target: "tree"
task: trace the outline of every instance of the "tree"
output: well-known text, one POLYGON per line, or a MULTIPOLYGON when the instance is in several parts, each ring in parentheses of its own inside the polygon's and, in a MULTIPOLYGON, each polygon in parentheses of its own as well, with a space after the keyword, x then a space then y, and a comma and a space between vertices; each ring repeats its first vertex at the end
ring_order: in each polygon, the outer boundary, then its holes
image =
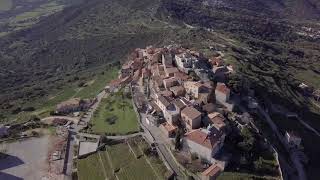
POLYGON ((198 75, 193 71, 190 71, 189 76, 191 76, 194 81, 199 81, 200 79, 198 75))
POLYGON ((240 91, 242 84, 242 78, 239 76, 235 74, 231 74, 229 77, 229 80, 227 84, 233 91, 238 92, 240 91))
POLYGON ((182 146, 181 141, 182 136, 183 134, 183 130, 179 128, 177 131, 175 138, 175 148, 176 150, 180 150, 182 146))
POLYGON ((241 131, 240 135, 241 135, 243 139, 244 140, 238 143, 238 147, 244 151, 248 155, 253 148, 254 148, 255 140, 255 139, 252 133, 251 133, 250 129, 246 128, 243 128, 241 131))
POLYGON ((254 165, 255 169, 259 171, 259 170, 263 169, 263 158, 261 157, 259 157, 258 160, 254 161, 254 165))

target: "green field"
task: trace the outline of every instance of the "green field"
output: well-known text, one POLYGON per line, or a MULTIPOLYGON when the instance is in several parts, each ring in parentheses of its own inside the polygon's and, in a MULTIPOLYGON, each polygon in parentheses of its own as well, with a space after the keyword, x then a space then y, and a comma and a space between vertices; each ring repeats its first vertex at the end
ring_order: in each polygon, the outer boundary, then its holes
POLYGON ((101 151, 84 159, 79 160, 78 165, 78 176, 80 180, 89 180, 93 179, 97 180, 104 179, 109 179, 134 180, 165 179, 165 176, 167 169, 159 158, 155 156, 151 156, 143 155, 142 147, 148 146, 145 141, 140 138, 129 139, 137 142, 133 147, 139 149, 142 155, 136 158, 130 150, 129 146, 125 143, 120 143, 106 146, 106 151, 101 151), (95 165, 91 164, 95 161, 95 165), (149 160, 150 164, 146 161, 149 160), (93 172, 95 174, 92 176, 93 172))
POLYGON ((98 154, 93 154, 84 159, 79 159, 77 163, 78 173, 78 179, 81 180, 88 180, 92 179, 97 180, 105 180, 103 172, 103 170, 100 163, 96 163, 100 161, 99 158, 98 154))
POLYGON ((112 169, 110 162, 109 164, 109 159, 107 154, 108 153, 104 152, 100 151, 102 152, 98 152, 101 157, 101 160, 103 164, 103 168, 105 169, 105 173, 106 173, 108 179, 111 180, 116 179, 116 178, 113 172, 113 167, 112 169))
POLYGON ((0 12, 3 11, 7 11, 11 9, 13 4, 12 0, 0 0, 0 12))
POLYGON ((219 180, 258 180, 256 179, 263 180, 276 180, 277 178, 270 177, 266 177, 253 175, 243 173, 231 172, 224 172, 216 179, 219 180))
POLYGON ((92 124, 92 131, 100 134, 104 133, 125 134, 131 133, 139 131, 139 127, 137 117, 133 108, 131 100, 125 94, 124 96, 122 92, 111 94, 106 98, 102 100, 100 105, 93 115, 92 124), (112 123, 108 122, 109 118, 114 118, 116 122, 112 123))
POLYGON ((320 74, 317 73, 313 71, 309 70, 304 70, 306 71, 299 71, 296 73, 296 77, 303 82, 305 82, 309 85, 311 85, 317 88, 320 88, 320 74))

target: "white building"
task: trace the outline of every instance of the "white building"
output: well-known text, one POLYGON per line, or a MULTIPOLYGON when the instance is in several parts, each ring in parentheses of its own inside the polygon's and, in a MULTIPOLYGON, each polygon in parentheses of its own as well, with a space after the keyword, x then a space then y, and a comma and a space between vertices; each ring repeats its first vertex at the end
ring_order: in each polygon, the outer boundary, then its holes
POLYGON ((161 95, 157 95, 156 99, 156 103, 159 107, 163 113, 165 120, 171 124, 176 124, 180 117, 180 112, 179 108, 177 108, 174 104, 169 102, 165 97, 161 95))
POLYGON ((202 129, 199 129, 195 130, 185 134, 184 141, 184 146, 188 148, 191 153, 196 153, 200 158, 212 163, 215 161, 214 156, 222 147, 224 142, 225 136, 224 132, 219 131, 215 131, 215 132, 202 129))
POLYGON ((286 140, 289 145, 289 146, 294 147, 299 147, 301 143, 301 137, 300 137, 293 132, 286 132, 285 135, 286 140))
POLYGON ((230 93, 230 89, 223 83, 218 83, 215 90, 216 100, 221 103, 224 103, 229 101, 230 93))
POLYGON ((190 53, 184 52, 185 53, 177 54, 175 56, 175 60, 178 67, 178 68, 183 70, 187 68, 192 68, 194 60, 195 61, 197 61, 197 58, 191 55, 190 53))

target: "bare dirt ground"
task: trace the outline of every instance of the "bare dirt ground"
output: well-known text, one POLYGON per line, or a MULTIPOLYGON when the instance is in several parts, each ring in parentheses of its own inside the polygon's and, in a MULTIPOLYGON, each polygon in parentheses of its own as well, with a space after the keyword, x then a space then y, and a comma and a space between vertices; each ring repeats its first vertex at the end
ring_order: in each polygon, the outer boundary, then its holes
POLYGON ((6 154, 5 158, 0 159, 0 180, 4 179, 5 180, 59 180, 64 178, 62 173, 63 167, 63 158, 55 161, 51 161, 51 156, 53 152, 60 151, 62 152, 65 147, 66 137, 62 135, 48 135, 48 132, 42 136, 38 138, 33 138, 21 141, 10 143, 4 144, 6 150, 5 154, 6 154))
POLYGON ((0 168, 1 172, 0 175, 0 179, 6 179, 11 180, 15 179, 36 180, 40 180, 46 175, 48 168, 47 158, 48 152, 49 142, 50 136, 46 135, 39 138, 33 138, 22 141, 15 142, 6 144, 6 152, 7 156, 0 160, 0 168))

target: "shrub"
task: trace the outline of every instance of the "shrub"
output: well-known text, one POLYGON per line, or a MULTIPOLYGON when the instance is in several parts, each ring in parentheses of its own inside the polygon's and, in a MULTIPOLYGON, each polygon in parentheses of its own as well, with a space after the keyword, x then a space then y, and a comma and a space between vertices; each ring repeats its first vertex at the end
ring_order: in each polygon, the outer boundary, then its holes
POLYGON ((34 111, 36 109, 33 107, 26 107, 21 110, 23 111, 34 111))
POLYGON ((36 136, 37 137, 41 135, 36 131, 33 131, 31 132, 32 136, 36 136))
POLYGON ((191 153, 191 160, 195 160, 198 159, 198 155, 195 153, 191 153))
POLYGON ((118 119, 117 116, 114 116, 106 118, 106 120, 104 120, 110 124, 110 125, 115 124, 116 120, 118 119))

